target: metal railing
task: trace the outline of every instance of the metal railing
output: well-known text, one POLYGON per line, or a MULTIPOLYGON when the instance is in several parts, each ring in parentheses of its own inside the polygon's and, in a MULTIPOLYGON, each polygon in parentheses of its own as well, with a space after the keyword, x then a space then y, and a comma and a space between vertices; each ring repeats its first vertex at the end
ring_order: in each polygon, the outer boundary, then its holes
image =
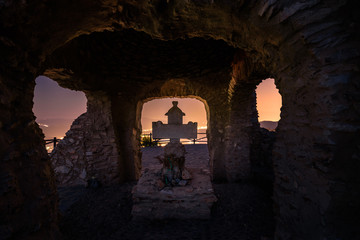
MULTIPOLYGON (((166 143, 170 142, 170 139, 160 139, 154 138, 152 137, 152 133, 145 133, 141 134, 141 139, 142 141, 144 137, 148 137, 150 141, 150 143, 153 142, 157 145, 165 144, 166 143)), ((206 136, 194 139, 180 140, 181 143, 190 143, 194 144, 207 143, 207 139, 206 133, 202 133, 198 132, 197 135, 204 135, 206 136), (205 138, 206 140, 204 140, 205 138)), ((45 139, 45 143, 46 145, 51 144, 53 144, 53 148, 54 150, 57 144, 61 139, 55 137, 52 139, 45 139)))
MULTIPOLYGON (((151 142, 153 142, 157 144, 155 145, 164 144, 170 142, 170 139, 166 139, 154 138, 152 137, 152 133, 145 133, 141 134, 141 140, 143 140, 143 138, 148 137, 151 144, 151 142)), ((183 143, 190 143, 194 144, 207 143, 207 138, 206 133, 202 133, 198 132, 197 135, 204 135, 206 136, 194 139, 181 139, 180 142, 183 143)))
POLYGON ((56 145, 60 140, 61 139, 57 139, 55 136, 53 139, 45 139, 45 145, 47 145, 53 143, 53 149, 55 149, 56 145))

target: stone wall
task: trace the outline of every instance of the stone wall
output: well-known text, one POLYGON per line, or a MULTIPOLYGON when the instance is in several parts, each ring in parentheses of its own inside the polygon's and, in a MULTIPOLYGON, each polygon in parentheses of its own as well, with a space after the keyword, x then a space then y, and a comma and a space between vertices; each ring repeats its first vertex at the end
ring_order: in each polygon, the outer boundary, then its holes
POLYGON ((267 189, 272 193, 273 189, 274 177, 274 171, 272 155, 273 147, 275 143, 276 137, 276 131, 270 131, 264 128, 255 128, 251 133, 250 161, 251 165, 251 175, 256 181, 267 189))
POLYGON ((343 104, 345 93, 352 89, 346 84, 351 84, 351 73, 339 73, 335 70, 329 70, 318 61, 304 61, 296 70, 283 72, 280 76, 280 92, 283 98, 282 111, 273 152, 273 157, 275 176, 274 193, 275 211, 277 218, 277 235, 284 239, 321 239, 324 235, 337 236, 329 239, 352 239, 356 231, 354 226, 360 222, 354 218, 353 213, 360 211, 358 198, 354 197, 355 192, 359 191, 360 176, 355 171, 359 166, 357 150, 350 150, 351 146, 359 145, 359 138, 352 134, 359 134, 359 128, 354 125, 354 112, 343 104), (297 85, 285 80, 297 78, 297 85), (292 224, 289 229, 289 219, 298 224, 292 224), (301 71, 305 72, 301 77, 297 74, 301 71))
MULTIPOLYGON (((231 75, 210 79, 207 73, 221 72, 230 63, 227 48, 215 43, 207 45, 205 39, 222 39, 230 46, 244 50, 253 65, 245 75, 251 81, 273 76, 284 101, 273 153, 275 175, 274 202, 277 221, 275 238, 282 239, 352 239, 359 236, 358 221, 353 217, 359 215, 360 174, 359 155, 360 116, 359 103, 359 66, 360 52, 358 3, 354 1, 291 1, 280 0, 268 1, 134 1, 130 0, 118 1, 6 1, 0 1, 0 50, 2 54, 0 61, 0 154, 1 158, 0 225, 1 237, 24 239, 56 239, 57 207, 53 174, 44 147, 44 141, 31 111, 35 76, 44 73, 68 88, 90 92, 104 91, 124 101, 125 117, 112 111, 118 122, 126 124, 114 130, 118 139, 129 138, 132 144, 117 144, 122 147, 119 159, 122 180, 136 179, 140 163, 137 138, 139 128, 136 124, 138 102, 146 98, 140 97, 139 89, 148 89, 175 78, 187 79, 199 86, 192 94, 207 100, 210 111, 209 138, 211 142, 210 152, 215 175, 226 176, 223 154, 225 135, 230 116, 229 91, 224 85, 231 85, 231 75), (124 32, 131 35, 127 45, 122 42, 124 32), (212 93, 202 94, 203 86, 208 86, 212 93), (161 41, 160 45, 149 43, 154 39, 161 41), (134 29, 130 34, 123 29, 134 29), (202 38, 198 42, 193 38, 202 38), (169 43, 169 48, 163 49, 169 43)), ((150 97, 159 97, 164 95, 155 94, 150 97)), ((242 152, 232 151, 241 156, 242 152)))
POLYGON ((87 111, 75 120, 72 124, 70 129, 64 138, 57 146, 51 154, 51 162, 55 172, 56 181, 58 186, 86 185, 88 180, 95 176, 101 183, 106 184, 117 182, 119 179, 118 151, 116 146, 111 114, 110 103, 109 99, 101 93, 87 93, 88 104, 87 111))
POLYGON ((138 107, 138 102, 136 101, 134 96, 112 96, 112 114, 114 126, 115 135, 117 140, 117 145, 119 152, 119 170, 120 182, 133 181, 138 180, 141 174, 141 156, 142 154, 140 150, 141 146, 140 141, 141 127, 141 119, 138 107))
MULTIPOLYGON (((26 74, 0 64, 0 239, 59 239, 57 203, 58 201, 53 169, 51 167, 49 158, 45 149, 44 135, 36 122, 32 112, 32 102, 35 83, 35 76, 30 74, 26 74)), ((16 59, 22 59, 19 54, 16 59)))

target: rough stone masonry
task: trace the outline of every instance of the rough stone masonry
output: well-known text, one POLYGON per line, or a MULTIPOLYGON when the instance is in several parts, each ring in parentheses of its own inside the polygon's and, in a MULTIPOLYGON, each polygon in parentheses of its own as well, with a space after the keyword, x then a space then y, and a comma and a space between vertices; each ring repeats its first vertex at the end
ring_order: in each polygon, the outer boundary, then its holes
POLYGON ((109 99, 101 93, 95 94, 87 94, 88 103, 87 104, 87 112, 76 119, 72 124, 70 129, 62 141, 61 140, 50 156, 51 164, 55 173, 55 177, 57 186, 63 186, 86 185, 89 179, 95 178, 103 184, 113 183, 119 181, 118 162, 118 152, 113 128, 112 121, 108 116, 110 111, 109 99))
POLYGON ((359 236, 360 194, 360 103, 359 69, 360 51, 358 2, 349 0, 339 1, 240 1, 173 0, 135 1, 130 0, 66 1, 20 1, 2 0, 0 5, 0 236, 5 239, 59 239, 55 174, 45 148, 43 136, 32 111, 35 78, 40 75, 48 76, 64 87, 85 92, 101 100, 105 94, 108 108, 102 115, 110 124, 106 130, 115 142, 110 144, 116 154, 112 169, 116 169, 117 182, 138 180, 141 172, 140 131, 141 108, 144 102, 155 98, 175 96, 197 98, 205 104, 208 117, 208 132, 211 177, 215 180, 238 181, 252 176, 252 161, 256 159, 253 140, 260 130, 257 119, 255 87, 265 78, 273 76, 282 98, 281 117, 272 151, 274 178, 273 190, 274 212, 276 216, 275 239, 353 239, 359 236))

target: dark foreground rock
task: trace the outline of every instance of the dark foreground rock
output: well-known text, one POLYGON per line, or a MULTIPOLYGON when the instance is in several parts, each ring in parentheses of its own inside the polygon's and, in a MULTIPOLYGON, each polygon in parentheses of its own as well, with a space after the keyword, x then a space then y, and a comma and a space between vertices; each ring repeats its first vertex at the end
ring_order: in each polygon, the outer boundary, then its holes
POLYGON ((265 240, 273 238, 274 222, 271 197, 260 187, 251 182, 238 183, 214 184, 214 188, 218 201, 213 207, 210 220, 132 220, 131 214, 132 204, 131 190, 136 183, 109 186, 98 189, 82 189, 80 195, 78 187, 60 191, 60 205, 67 204, 60 222, 60 227, 64 240, 118 239, 196 239, 254 239, 265 240))

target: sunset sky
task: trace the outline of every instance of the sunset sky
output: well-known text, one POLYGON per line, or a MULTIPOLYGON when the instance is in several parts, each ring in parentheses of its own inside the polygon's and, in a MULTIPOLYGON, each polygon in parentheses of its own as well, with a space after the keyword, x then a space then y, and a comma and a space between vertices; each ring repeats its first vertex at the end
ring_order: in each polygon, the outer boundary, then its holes
POLYGON ((143 105, 142 116, 142 126, 143 130, 151 128, 153 121, 162 121, 163 123, 167 123, 167 116, 164 114, 173 106, 171 101, 178 101, 178 107, 186 114, 183 119, 184 125, 190 121, 194 122, 198 122, 198 127, 206 126, 207 124, 205 107, 203 103, 197 99, 189 98, 167 98, 165 99, 156 99, 146 103, 143 105))
POLYGON ((39 76, 41 77, 36 78, 36 84, 34 96, 34 104, 33 111, 38 120, 51 119, 74 119, 81 115, 82 113, 86 112, 86 103, 87 101, 84 93, 79 91, 74 91, 60 87, 56 82, 44 76, 39 76))
POLYGON ((259 122, 262 121, 279 121, 280 119, 280 109, 282 105, 282 100, 278 90, 275 85, 274 80, 275 79, 264 79, 261 84, 259 84, 256 90, 257 98, 257 107, 259 118, 259 122))
MULTIPOLYGON (((86 98, 83 92, 73 91, 60 87, 55 81, 43 76, 39 76, 36 80, 33 111, 38 120, 36 120, 43 130, 46 139, 55 137, 59 138, 63 137, 70 127, 72 121, 86 111, 86 98)), ((178 105, 186 115, 184 118, 184 124, 189 121, 198 122, 198 127, 205 126, 207 124, 204 104, 199 100, 187 98, 169 98, 165 99, 158 99, 148 102, 143 105, 142 118, 142 129, 150 129, 152 121, 163 121, 165 124, 168 120, 164 114, 172 107, 172 101, 179 101, 178 105)), ((259 115, 259 121, 269 120, 270 121, 278 121, 280 117, 281 98, 274 84, 274 79, 266 79, 257 87, 257 104, 259 115)))

